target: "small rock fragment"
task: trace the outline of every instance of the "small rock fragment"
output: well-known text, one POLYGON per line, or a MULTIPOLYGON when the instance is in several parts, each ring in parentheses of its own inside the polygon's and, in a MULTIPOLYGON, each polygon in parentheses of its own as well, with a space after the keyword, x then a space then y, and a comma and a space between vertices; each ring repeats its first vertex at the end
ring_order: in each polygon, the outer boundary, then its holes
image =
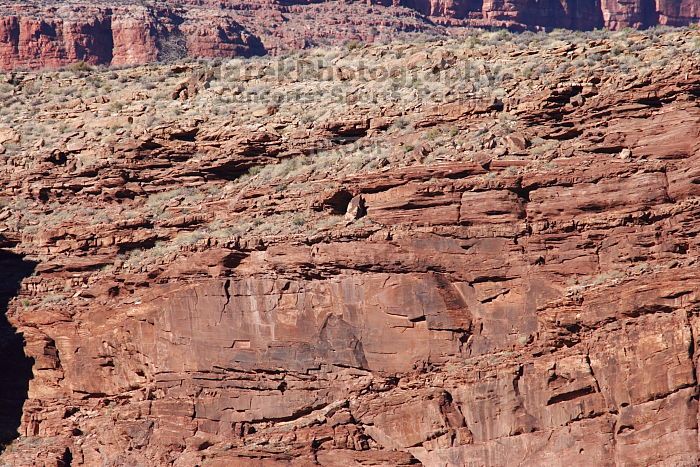
POLYGON ((351 200, 348 205, 345 216, 346 219, 351 220, 356 220, 362 217, 366 214, 366 211, 364 199, 361 195, 355 195, 351 200))

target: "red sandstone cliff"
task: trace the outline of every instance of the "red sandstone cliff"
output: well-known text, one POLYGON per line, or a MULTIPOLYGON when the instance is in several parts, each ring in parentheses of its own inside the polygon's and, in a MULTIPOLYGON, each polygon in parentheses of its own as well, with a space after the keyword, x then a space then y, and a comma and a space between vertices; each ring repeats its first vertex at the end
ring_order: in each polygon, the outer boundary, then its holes
POLYGON ((188 56, 199 57, 226 57, 255 55, 265 53, 264 48, 258 39, 223 11, 192 8, 186 11, 165 7, 157 8, 134 5, 94 7, 83 5, 68 5, 43 9, 39 7, 27 14, 22 5, 14 5, 11 12, 5 11, 0 18, 0 69, 29 68, 55 68, 80 61, 92 64, 105 64, 118 66, 141 64, 158 60, 174 60, 188 56))
POLYGON ((451 24, 505 27, 520 29, 559 28, 580 29, 587 30, 597 28, 621 29, 626 27, 643 28, 658 25, 683 26, 698 21, 700 13, 700 5, 694 0, 659 2, 636 0, 629 2, 614 0, 595 1, 591 0, 574 2, 570 1, 547 0, 540 2, 526 0, 502 1, 449 0, 445 1, 398 0, 392 3, 415 9, 426 15, 451 24))
POLYGON ((0 9, 0 69, 54 68, 81 61, 93 64, 130 65, 188 57, 224 57, 247 56, 302 48, 319 43, 341 44, 350 40, 371 41, 379 37, 390 37, 401 32, 445 33, 441 26, 507 27, 514 30, 565 28, 587 30, 597 28, 642 28, 658 25, 682 26, 697 22, 700 17, 700 4, 697 0, 659 1, 635 0, 631 2, 616 0, 556 1, 533 2, 522 0, 475 1, 471 0, 426 0, 368 1, 374 7, 366 8, 362 3, 328 2, 215 2, 190 0, 182 2, 165 2, 158 5, 62 2, 58 6, 33 2, 4 4, 0 9))
POLYGON ((654 35, 634 32, 624 39, 643 46, 622 54, 616 48, 621 35, 588 40, 559 33, 543 41, 457 41, 379 46, 330 54, 333 82, 314 75, 270 74, 275 59, 225 64, 217 71, 200 64, 132 68, 115 72, 16 74, 11 95, 28 98, 13 110, 12 126, 0 126, 0 233, 0 307, 9 320, 0 322, 0 405, 13 409, 0 419, 2 440, 15 428, 21 434, 0 456, 8 465, 339 466, 447 466, 698 465, 698 362, 700 331, 700 66, 696 49, 698 30, 654 35), (358 74, 358 63, 425 77, 421 85, 358 74), (445 73, 478 61, 480 75, 452 81, 445 73), (56 89, 81 89, 79 99, 54 99, 56 89), (490 84, 479 81, 488 71, 502 70, 490 84), (142 86, 156 82, 162 95, 142 86))

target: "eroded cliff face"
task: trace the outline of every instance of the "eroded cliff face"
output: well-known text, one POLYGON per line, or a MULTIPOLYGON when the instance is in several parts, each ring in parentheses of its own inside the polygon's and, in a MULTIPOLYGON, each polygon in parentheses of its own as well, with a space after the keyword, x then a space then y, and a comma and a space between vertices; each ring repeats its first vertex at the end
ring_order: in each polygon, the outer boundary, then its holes
POLYGON ((491 42, 486 34, 472 48, 455 41, 314 52, 293 59, 304 64, 330 53, 333 81, 321 65, 312 73, 269 74, 282 68, 278 61, 231 61, 214 70, 198 65, 141 68, 91 75, 46 73, 15 76, 14 93, 49 100, 52 88, 111 89, 110 93, 20 110, 61 137, 31 139, 19 125, 0 130, 4 148, 2 229, 14 252, 39 263, 9 307, 8 319, 23 335, 34 367, 17 439, 0 456, 9 465, 124 465, 451 465, 697 465, 700 460, 698 437, 698 243, 700 136, 698 31, 605 36, 590 40, 558 33, 546 40, 491 42), (381 80, 373 69, 406 71, 404 78, 381 80), (627 54, 614 51, 624 39, 645 46, 627 54), (163 96, 141 90, 151 80, 167 91, 163 96), (170 120, 154 123, 152 111, 170 120))
POLYGON ((145 3, 119 2, 88 3, 83 1, 61 2, 57 5, 25 0, 0 5, 0 70, 56 68, 79 62, 120 66, 175 60, 180 58, 247 57, 269 53, 277 54, 321 44, 336 45, 354 41, 366 42, 383 41, 405 33, 420 33, 445 35, 458 34, 463 27, 508 28, 512 30, 541 30, 559 28, 586 30, 599 29, 646 28, 658 25, 685 26, 700 21, 700 3, 696 0, 662 1, 638 0, 630 1, 610 0, 560 1, 486 0, 370 0, 366 2, 250 1, 245 2, 188 0, 145 3))
POLYGON ((438 0, 434 1, 414 0, 397 1, 393 4, 405 5, 444 23, 477 26, 506 27, 518 29, 563 28, 588 30, 598 28, 622 29, 626 27, 643 28, 659 25, 680 26, 689 24, 698 20, 700 6, 695 2, 687 0, 676 2, 656 2, 641 0, 626 2, 615 0, 591 0, 574 2, 553 0, 541 1, 516 0, 512 1, 494 0, 479 1, 471 0, 438 0))
POLYGON ((244 57, 264 54, 265 50, 259 39, 223 11, 193 7, 188 9, 137 5, 116 5, 94 6, 90 4, 65 2, 55 6, 14 3, 4 7, 0 19, 0 70, 57 68, 78 62, 119 66, 144 64, 158 60, 171 61, 187 57, 244 57))

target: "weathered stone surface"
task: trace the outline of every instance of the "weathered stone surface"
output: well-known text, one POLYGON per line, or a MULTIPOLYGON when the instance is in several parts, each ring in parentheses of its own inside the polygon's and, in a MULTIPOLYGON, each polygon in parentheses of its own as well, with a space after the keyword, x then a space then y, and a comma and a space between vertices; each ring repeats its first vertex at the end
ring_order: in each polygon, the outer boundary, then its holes
POLYGON ((466 46, 460 41, 373 46, 334 58, 333 67, 349 69, 362 58, 366 66, 391 60, 413 72, 428 72, 479 57, 484 67, 508 62, 512 73, 498 78, 499 99, 474 99, 474 91, 449 81, 448 101, 398 85, 349 74, 337 79, 351 97, 340 103, 319 93, 325 81, 252 73, 276 64, 260 59, 220 65, 250 67, 248 77, 232 86, 205 64, 187 63, 95 72, 94 82, 116 73, 109 91, 73 102, 47 99, 52 87, 89 86, 87 79, 46 72, 17 74, 16 95, 33 92, 5 135, 11 152, 0 163, 0 247, 37 265, 14 278, 18 291, 0 286, 0 298, 7 301, 7 325, 21 333, 26 343, 12 346, 33 359, 31 376, 0 387, 0 396, 17 403, 17 388, 29 391, 14 426, 20 435, 0 454, 0 465, 142 465, 297 466, 698 465, 698 355, 700 292, 699 248, 700 66, 694 47, 699 32, 690 30, 635 35, 644 46, 635 61, 610 53, 617 36, 586 40, 558 54, 539 46, 466 46), (525 78, 514 68, 527 58, 552 70, 545 77, 525 78), (273 85, 287 100, 233 100, 273 85), (46 126, 43 145, 32 138, 21 120, 46 126), (316 92, 317 104, 293 100, 304 85, 316 92), (160 98, 138 87, 150 79, 162 86, 160 98), (592 82, 576 84, 582 70, 568 65, 577 59, 592 82), (108 134, 95 131, 114 121, 125 122, 108 134), (671 67, 651 59, 680 55, 671 67), (368 101, 357 96, 368 88, 376 88, 368 101), (151 122, 155 110, 170 121, 151 122))
MULTIPOLYGON (((54 5, 32 0, 0 4, 0 69, 55 68, 82 61, 93 64, 132 65, 161 60, 174 60, 184 57, 234 57, 276 53, 305 48, 315 44, 343 44, 349 41, 373 42, 404 33, 420 32, 445 34, 449 28, 470 27, 508 28, 514 30, 540 30, 558 28, 587 30, 602 28, 617 30, 625 28, 645 28, 658 25, 685 26, 700 21, 700 5, 697 0, 661 1, 653 4, 640 0, 628 2, 618 0, 592 1, 548 1, 534 4, 519 0, 472 2, 460 0, 371 0, 366 4, 335 1, 317 3, 304 0, 225 2, 190 0, 153 3, 111 2, 89 3, 73 0, 54 5)), ((510 143, 521 149, 525 141, 517 139, 510 143)))
POLYGON ((186 10, 176 7, 151 7, 140 5, 115 5, 95 6, 91 4, 69 2, 55 7, 29 2, 25 5, 14 3, 3 6, 0 15, 0 69, 56 68, 79 62, 120 66, 141 64, 158 60, 174 60, 188 56, 197 57, 226 57, 260 55, 266 51, 257 38, 224 12, 197 8, 186 10))

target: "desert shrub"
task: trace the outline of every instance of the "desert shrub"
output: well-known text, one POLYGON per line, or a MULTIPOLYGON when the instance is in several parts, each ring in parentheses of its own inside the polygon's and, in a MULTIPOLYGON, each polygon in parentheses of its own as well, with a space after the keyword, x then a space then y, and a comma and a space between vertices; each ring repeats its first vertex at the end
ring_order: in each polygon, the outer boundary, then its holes
POLYGON ((93 71, 93 67, 84 61, 79 61, 77 62, 67 66, 67 70, 74 72, 89 72, 93 71))

